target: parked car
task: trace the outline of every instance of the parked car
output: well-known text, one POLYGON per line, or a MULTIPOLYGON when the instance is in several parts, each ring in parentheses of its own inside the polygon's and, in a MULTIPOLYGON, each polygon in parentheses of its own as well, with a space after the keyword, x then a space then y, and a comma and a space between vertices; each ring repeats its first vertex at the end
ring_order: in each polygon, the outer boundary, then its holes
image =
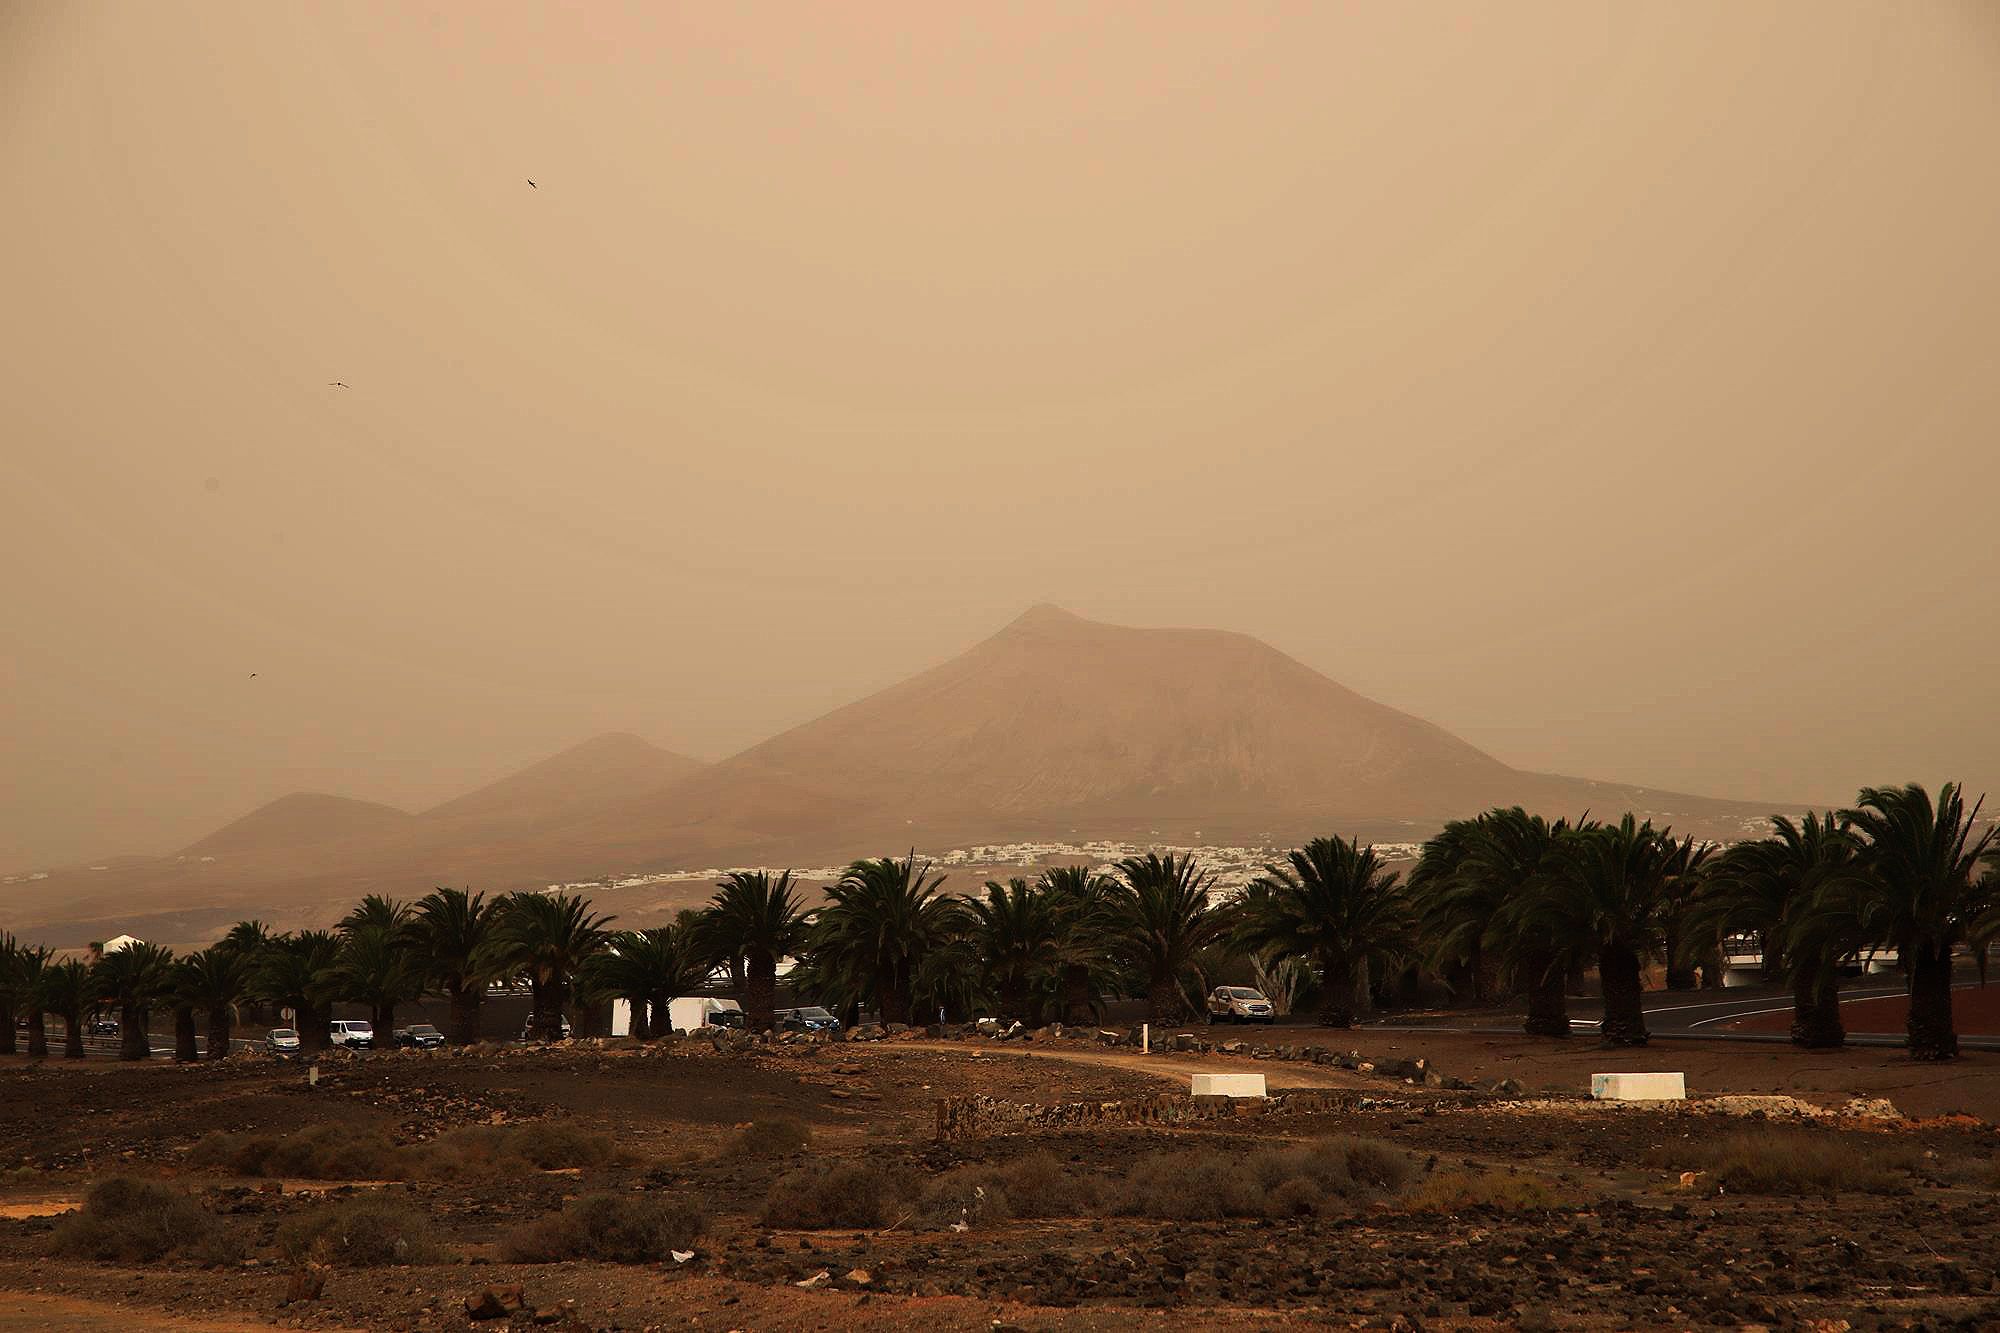
POLYGON ((289 1056, 298 1054, 301 1048, 300 1037, 296 1030, 288 1028, 278 1028, 269 1031, 265 1040, 266 1049, 270 1054, 278 1056, 289 1056))
POLYGON ((100 1016, 89 1023, 86 1030, 89 1035, 101 1037, 116 1037, 120 1031, 118 1022, 114 1019, 100 1016))
POLYGON ((1258 1022, 1269 1024, 1275 1022, 1275 1010, 1270 1000, 1259 991, 1252 988, 1236 986, 1218 986, 1210 993, 1207 1003, 1208 1021, 1237 1023, 1258 1022))
POLYGON ((395 1045, 399 1048, 410 1049, 432 1049, 442 1047, 445 1039, 441 1031, 431 1024, 413 1024, 406 1028, 396 1030, 394 1036, 395 1045))
MULTIPOLYGON (((534 1014, 530 1014, 521 1033, 521 1040, 530 1041, 538 1039, 537 1026, 537 1018, 534 1014)), ((568 1039, 572 1037, 573 1031, 570 1021, 565 1015, 561 1020, 560 1027, 561 1039, 568 1039)))
POLYGON ((823 1007, 815 1006, 807 1006, 796 1008, 779 1010, 774 1013, 774 1026, 777 1031, 838 1034, 842 1026, 837 1017, 823 1007))
POLYGON ((373 1048, 374 1036, 371 1024, 364 1020, 333 1020, 330 1025, 330 1041, 333 1046, 354 1049, 373 1048))

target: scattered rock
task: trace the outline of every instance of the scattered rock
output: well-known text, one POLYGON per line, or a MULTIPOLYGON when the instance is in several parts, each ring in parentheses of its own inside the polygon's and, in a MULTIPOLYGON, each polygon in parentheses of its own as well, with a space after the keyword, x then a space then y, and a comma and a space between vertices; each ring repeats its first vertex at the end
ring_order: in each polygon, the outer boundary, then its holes
POLYGON ((827 1284, 831 1278, 830 1271, 822 1270, 810 1278, 800 1281, 796 1281, 791 1285, 803 1289, 816 1289, 827 1284))
POLYGON ((475 1321, 501 1318, 527 1307, 523 1290, 518 1284, 486 1288, 465 1298, 464 1306, 467 1317, 475 1321))

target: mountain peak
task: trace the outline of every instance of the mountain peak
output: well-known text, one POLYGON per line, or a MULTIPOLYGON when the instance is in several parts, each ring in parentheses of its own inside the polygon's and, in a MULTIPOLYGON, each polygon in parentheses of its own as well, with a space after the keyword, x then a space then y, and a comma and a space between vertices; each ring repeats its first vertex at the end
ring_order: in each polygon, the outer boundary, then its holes
POLYGON ((1050 602, 1040 602, 1031 606, 1005 628, 1009 630, 1065 628, 1095 623, 1050 602))

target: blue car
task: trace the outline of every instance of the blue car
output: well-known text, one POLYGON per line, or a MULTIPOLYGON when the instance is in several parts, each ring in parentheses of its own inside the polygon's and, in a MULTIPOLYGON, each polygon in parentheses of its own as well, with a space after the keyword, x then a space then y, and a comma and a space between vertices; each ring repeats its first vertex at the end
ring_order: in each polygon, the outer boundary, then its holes
POLYGON ((774 1027, 779 1032, 799 1032, 837 1034, 841 1029, 841 1023, 832 1013, 822 1007, 809 1006, 797 1008, 774 1011, 774 1027))

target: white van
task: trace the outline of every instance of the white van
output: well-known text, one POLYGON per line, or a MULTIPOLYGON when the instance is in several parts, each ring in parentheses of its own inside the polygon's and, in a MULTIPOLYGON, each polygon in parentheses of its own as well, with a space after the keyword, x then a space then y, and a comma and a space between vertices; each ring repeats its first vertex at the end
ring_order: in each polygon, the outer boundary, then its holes
POLYGON ((354 1049, 373 1048, 374 1036, 370 1022, 363 1020, 333 1020, 330 1025, 330 1041, 333 1046, 354 1049))

